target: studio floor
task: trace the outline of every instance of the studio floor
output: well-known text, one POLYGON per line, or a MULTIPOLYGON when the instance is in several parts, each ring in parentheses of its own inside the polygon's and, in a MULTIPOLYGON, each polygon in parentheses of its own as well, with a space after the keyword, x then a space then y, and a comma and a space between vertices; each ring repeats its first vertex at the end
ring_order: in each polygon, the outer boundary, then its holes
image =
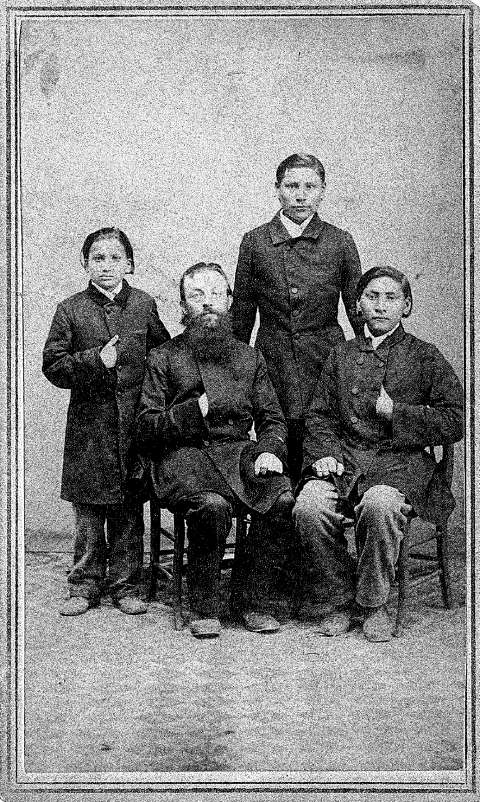
MULTIPOLYGON (((433 578, 412 593, 405 634, 385 644, 367 643, 359 628, 333 640, 319 635, 315 621, 283 618, 281 630, 273 635, 258 635, 226 620, 220 639, 196 641, 187 630, 175 632, 167 585, 162 587, 146 615, 125 616, 105 598, 101 606, 73 619, 58 615, 70 559, 68 552, 27 551, 25 570, 25 771, 38 773, 119 772, 394 771, 460 771, 464 765, 465 618, 463 582, 464 557, 456 560, 456 609, 444 610, 437 579, 433 578)), ((395 591, 390 606, 395 610, 395 591)))

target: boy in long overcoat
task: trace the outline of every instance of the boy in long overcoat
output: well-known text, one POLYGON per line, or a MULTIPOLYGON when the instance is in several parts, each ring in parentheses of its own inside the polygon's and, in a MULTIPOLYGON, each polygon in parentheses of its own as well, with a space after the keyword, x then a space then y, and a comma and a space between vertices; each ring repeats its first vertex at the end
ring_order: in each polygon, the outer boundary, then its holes
POLYGON ((132 465, 132 439, 135 411, 143 380, 146 356, 149 350, 170 338, 159 318, 154 299, 144 291, 130 286, 123 276, 134 269, 132 245, 120 229, 106 228, 89 234, 82 248, 83 263, 90 279, 87 289, 67 298, 58 305, 43 352, 43 373, 52 384, 71 391, 66 428, 61 497, 73 504, 75 516, 75 538, 73 566, 68 577, 70 597, 59 611, 65 615, 77 615, 98 604, 106 578, 107 544, 104 532, 105 520, 108 528, 109 568, 108 574, 109 590, 114 602, 124 613, 146 612, 146 608, 137 595, 143 556, 143 506, 129 495, 127 477, 132 465))
POLYGON ((279 399, 288 427, 288 463, 292 480, 296 483, 301 473, 304 419, 310 405, 316 381, 331 348, 345 337, 337 318, 339 299, 343 300, 349 320, 356 333, 361 327, 355 313, 355 288, 361 274, 360 262, 356 246, 350 234, 320 219, 317 212, 325 191, 325 171, 321 162, 314 156, 306 154, 292 154, 279 165, 276 172, 276 189, 281 208, 272 220, 245 234, 241 242, 234 286, 232 312, 234 334, 244 342, 249 343, 258 309, 260 321, 256 344, 264 356, 272 383, 279 399))
POLYGON ((312 598, 334 609, 323 621, 321 631, 326 635, 337 635, 349 629, 354 600, 364 611, 363 631, 368 640, 387 640, 392 636, 386 605, 401 541, 409 516, 415 514, 435 523, 444 520, 454 507, 454 499, 426 446, 453 443, 461 439, 463 431, 462 388, 452 368, 436 347, 405 332, 400 320, 410 314, 412 303, 410 283, 401 272, 391 267, 375 267, 363 274, 357 288, 357 306, 365 325, 365 331, 352 340, 338 345, 333 349, 323 369, 307 419, 304 447, 304 483, 293 511, 297 529, 303 544, 312 598), (361 550, 355 577, 344 534, 345 526, 351 523, 355 521, 361 550))
POLYGON ((278 622, 266 612, 276 573, 282 565, 288 540, 292 533, 291 513, 293 502, 289 480, 283 473, 283 462, 286 457, 286 429, 283 416, 260 353, 233 338, 227 313, 231 291, 223 270, 216 264, 198 263, 187 270, 181 280, 180 291, 185 332, 150 353, 137 418, 137 435, 140 448, 150 459, 153 488, 162 505, 185 516, 188 524, 188 580, 192 633, 197 637, 212 637, 219 634, 219 581, 221 560, 234 511, 240 506, 253 514, 249 537, 253 544, 253 568, 245 594, 247 598, 243 621, 248 629, 261 632, 278 630, 278 622), (249 433, 254 423, 257 441, 251 441, 249 433))

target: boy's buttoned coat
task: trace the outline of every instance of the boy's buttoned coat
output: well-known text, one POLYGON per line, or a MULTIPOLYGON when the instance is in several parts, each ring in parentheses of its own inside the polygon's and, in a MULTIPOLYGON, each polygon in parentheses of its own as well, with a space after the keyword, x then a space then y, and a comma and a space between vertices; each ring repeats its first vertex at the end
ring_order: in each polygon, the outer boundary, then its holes
POLYGON ((260 315, 260 325, 255 344, 265 357, 271 379, 286 417, 290 419, 302 419, 308 409, 318 375, 332 347, 345 338, 337 319, 340 294, 351 324, 357 332, 360 327, 355 311, 355 288, 361 273, 359 257, 354 241, 349 233, 323 221, 315 214, 301 235, 292 239, 282 223, 279 213, 271 221, 245 234, 241 242, 235 281, 232 312, 234 334, 241 340, 249 342, 258 308, 260 315))
POLYGON ((232 493, 252 510, 263 513, 270 509, 281 493, 290 489, 290 481, 283 475, 254 476, 254 461, 261 452, 271 452, 284 461, 286 456, 286 427, 280 407, 268 376, 262 354, 242 343, 233 341, 230 359, 220 363, 197 360, 185 336, 181 334, 162 347, 152 350, 148 358, 136 425, 138 446, 151 462, 151 478, 156 495, 164 506, 174 509, 191 496, 204 492, 215 492, 230 498, 232 493), (204 420, 197 400, 204 391, 208 395, 209 413, 204 420), (257 442, 252 442, 248 435, 254 423, 257 442))
POLYGON ((435 459, 424 450, 425 446, 456 442, 463 437, 463 394, 461 385, 452 368, 436 347, 405 332, 401 325, 374 350, 363 334, 334 348, 323 369, 306 422, 306 432, 304 444, 304 470, 308 476, 310 466, 321 457, 333 456, 346 467, 345 490, 347 494, 356 486, 360 496, 373 485, 386 484, 395 487, 405 494, 419 516, 433 522, 441 522, 454 506, 453 496, 436 470, 435 459), (393 401, 393 418, 390 423, 378 418, 375 408, 382 384, 393 401))
POLYGON ((71 390, 67 419, 61 494, 61 498, 75 503, 98 504, 117 504, 122 502, 132 458, 131 449, 135 410, 142 384, 146 357, 149 350, 169 339, 169 334, 159 319, 155 301, 151 296, 125 282, 113 302, 90 283, 87 289, 72 296, 58 305, 43 352, 43 373, 54 386, 71 390), (119 336, 117 344, 117 361, 114 368, 107 370, 100 357, 101 348, 115 335, 119 336))

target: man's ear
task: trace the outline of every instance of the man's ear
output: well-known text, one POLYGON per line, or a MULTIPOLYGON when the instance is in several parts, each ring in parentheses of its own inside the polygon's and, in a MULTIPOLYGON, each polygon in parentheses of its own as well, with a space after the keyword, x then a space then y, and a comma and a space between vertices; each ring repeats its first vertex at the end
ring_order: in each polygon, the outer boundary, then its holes
POLYGON ((402 314, 402 317, 407 318, 411 314, 412 308, 412 302, 410 298, 406 298, 405 308, 402 314))
POLYGON ((233 296, 230 294, 228 297, 227 302, 228 300, 228 305, 227 309, 229 310, 231 307, 233 300, 233 296))
POLYGON ((126 270, 126 274, 128 275, 130 274, 134 274, 134 266, 131 260, 128 260, 128 270, 126 270))
POLYGON ((360 304, 358 300, 356 302, 355 310, 356 308, 356 313, 358 317, 361 317, 362 315, 360 304))

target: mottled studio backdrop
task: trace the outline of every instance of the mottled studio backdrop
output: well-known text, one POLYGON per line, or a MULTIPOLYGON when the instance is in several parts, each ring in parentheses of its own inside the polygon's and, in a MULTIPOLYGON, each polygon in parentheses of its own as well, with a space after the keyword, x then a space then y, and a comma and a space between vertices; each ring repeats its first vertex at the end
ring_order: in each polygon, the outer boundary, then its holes
MULTIPOLYGON (((59 499, 63 441, 68 393, 50 386, 41 373, 41 352, 57 302, 86 285, 78 254, 86 233, 105 225, 121 226, 133 242, 136 266, 133 282, 156 296, 160 315, 172 333, 179 332, 178 281, 181 271, 198 259, 219 261, 233 279, 239 241, 246 230, 271 218, 277 207, 273 183, 276 164, 295 150, 315 153, 324 161, 327 174, 327 192, 321 213, 327 220, 349 230, 357 243, 364 270, 378 263, 390 263, 408 273, 414 289, 414 312, 406 326, 416 334, 436 343, 462 376, 464 327, 462 209, 462 30, 459 16, 402 14, 368 16, 245 16, 49 18, 23 22, 20 41, 25 413, 26 526, 41 540, 46 531, 61 532, 71 527, 69 505, 59 499)), ((457 449, 455 488, 462 515, 463 479, 461 449, 457 449)))

